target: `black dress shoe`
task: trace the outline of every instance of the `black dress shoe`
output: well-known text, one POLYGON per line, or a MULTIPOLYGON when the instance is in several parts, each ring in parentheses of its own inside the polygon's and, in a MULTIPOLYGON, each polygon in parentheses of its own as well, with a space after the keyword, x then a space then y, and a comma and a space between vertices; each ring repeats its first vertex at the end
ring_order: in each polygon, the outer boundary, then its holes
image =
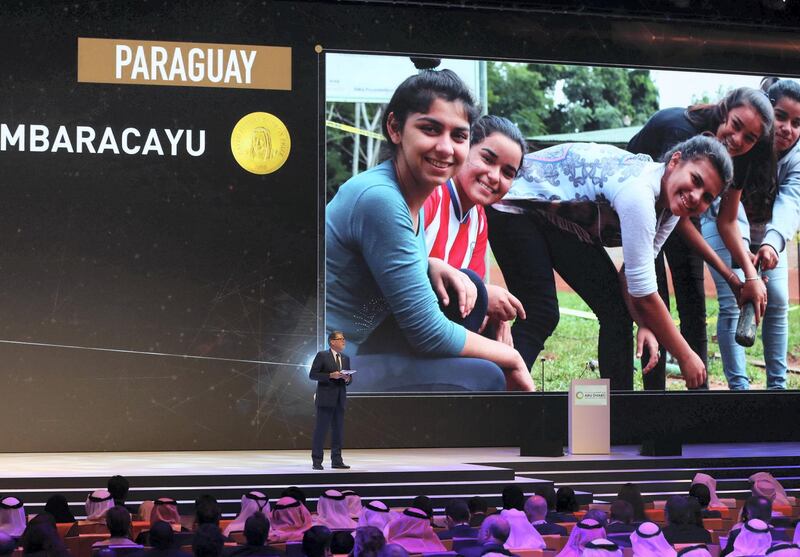
POLYGON ((342 462, 340 463, 335 463, 330 466, 334 469, 350 469, 351 467, 342 462))
POLYGON ((321 465, 323 464, 313 463, 312 465, 312 469, 315 470, 324 470, 324 467, 321 465))

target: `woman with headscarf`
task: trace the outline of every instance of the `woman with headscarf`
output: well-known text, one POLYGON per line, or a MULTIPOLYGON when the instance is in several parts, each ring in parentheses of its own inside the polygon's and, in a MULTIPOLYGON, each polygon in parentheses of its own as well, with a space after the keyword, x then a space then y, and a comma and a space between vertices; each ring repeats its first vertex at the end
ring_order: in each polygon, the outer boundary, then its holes
POLYGON ((311 515, 308 509, 296 499, 287 496, 279 499, 273 507, 268 542, 275 543, 303 540, 304 532, 312 527, 313 523, 311 515))
POLYGON ((617 499, 626 501, 632 506, 633 512, 632 523, 640 523, 647 520, 644 510, 644 501, 642 497, 640 489, 634 483, 625 483, 620 489, 617 496, 617 499))
POLYGON ((362 508, 361 498, 355 491, 351 490, 344 490, 341 492, 345 497, 347 503, 347 507, 350 515, 354 520, 359 518, 361 514, 362 508))
POLYGON ((226 538, 233 532, 243 532, 245 527, 245 523, 248 518, 257 512, 262 512, 268 519, 270 515, 269 498, 261 492, 257 491, 250 491, 243 495, 241 499, 240 511, 236 518, 224 529, 223 534, 226 538))
POLYGON ((378 501, 371 501, 364 506, 358 521, 357 527, 368 526, 374 526, 382 530, 394 518, 393 514, 385 503, 378 501))
POLYGON ((42 513, 32 518, 29 523, 19 543, 23 549, 23 555, 26 557, 71 557, 69 552, 64 546, 63 541, 57 532, 56 524, 51 514, 42 513))
POLYGON ((45 505, 44 511, 52 515, 57 523, 68 523, 75 522, 75 518, 71 511, 67 500, 65 496, 60 494, 56 494, 49 497, 45 505))
POLYGON ((322 493, 318 501, 316 524, 323 525, 333 529, 355 529, 356 523, 350 516, 345 495, 336 490, 330 489, 322 493))
POLYGON ((772 536, 768 525, 763 520, 757 519, 751 519, 742 527, 734 542, 733 551, 727 555, 731 557, 741 557, 759 555, 764 555, 772 544, 772 536))
POLYGON ((394 520, 388 523, 384 529, 384 533, 387 543, 401 545, 409 553, 420 553, 445 551, 444 546, 432 529, 429 515, 420 509, 409 507, 394 520))
POLYGON ((749 479, 751 483, 753 495, 762 496, 771 501, 773 506, 778 505, 791 505, 782 486, 769 472, 759 472, 752 475, 749 479))
POLYGON ((692 486, 698 484, 705 485, 708 489, 710 497, 708 507, 715 508, 720 508, 724 506, 718 497, 716 491, 716 480, 708 474, 702 473, 696 473, 692 481, 692 486))
POLYGON ((619 547, 614 542, 604 539, 600 539, 589 542, 586 546, 581 557, 622 557, 623 554, 619 547))
POLYGON ((599 523, 593 519, 585 519, 578 522, 572 530, 568 540, 564 547, 557 557, 580 557, 586 545, 593 540, 606 539, 606 535, 605 531, 599 523))
POLYGON ((634 557, 676 557, 676 552, 672 546, 668 543, 664 536, 660 527, 656 524, 652 522, 644 522, 638 526, 635 532, 631 534, 630 538, 634 557))
POLYGON ((15 538, 21 536, 26 526, 26 516, 23 502, 17 498, 9 496, 0 500, 0 531, 9 535, 15 538))

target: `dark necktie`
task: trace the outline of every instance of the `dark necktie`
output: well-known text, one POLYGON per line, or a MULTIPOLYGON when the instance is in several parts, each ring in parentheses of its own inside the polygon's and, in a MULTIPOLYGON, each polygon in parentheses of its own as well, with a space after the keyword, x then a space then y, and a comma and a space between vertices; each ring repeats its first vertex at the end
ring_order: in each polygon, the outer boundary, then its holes
POLYGON ((340 354, 337 353, 336 356, 338 371, 341 371, 342 369, 342 363, 340 354))

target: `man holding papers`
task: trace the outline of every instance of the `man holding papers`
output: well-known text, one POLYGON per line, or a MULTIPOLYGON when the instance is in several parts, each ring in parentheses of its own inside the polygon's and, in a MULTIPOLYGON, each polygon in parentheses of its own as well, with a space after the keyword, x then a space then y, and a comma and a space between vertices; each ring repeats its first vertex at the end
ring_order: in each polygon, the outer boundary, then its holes
POLYGON ((351 468, 343 462, 341 454, 343 431, 343 419, 346 402, 346 387, 351 381, 350 358, 344 354, 345 338, 341 331, 333 331, 328 338, 330 349, 318 352, 312 364, 309 375, 310 379, 317 381, 317 387, 315 399, 316 409, 316 421, 312 446, 312 466, 314 470, 321 470, 324 453, 323 448, 328 429, 331 428, 331 461, 333 469, 346 469, 351 468))

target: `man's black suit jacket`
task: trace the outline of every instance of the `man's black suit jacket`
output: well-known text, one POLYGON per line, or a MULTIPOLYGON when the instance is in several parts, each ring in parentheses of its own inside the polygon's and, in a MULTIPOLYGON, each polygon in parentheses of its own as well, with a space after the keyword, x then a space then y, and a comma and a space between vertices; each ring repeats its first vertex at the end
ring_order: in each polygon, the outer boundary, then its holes
MULTIPOLYGON (((339 406, 344 407, 346 404, 346 383, 344 379, 330 379, 329 374, 339 369, 331 350, 325 350, 317 353, 311 367, 309 375, 310 379, 317 381, 317 386, 315 402, 316 406, 321 407, 335 407, 339 406)), ((350 358, 344 354, 341 354, 342 364, 342 369, 350 369, 350 358)))

